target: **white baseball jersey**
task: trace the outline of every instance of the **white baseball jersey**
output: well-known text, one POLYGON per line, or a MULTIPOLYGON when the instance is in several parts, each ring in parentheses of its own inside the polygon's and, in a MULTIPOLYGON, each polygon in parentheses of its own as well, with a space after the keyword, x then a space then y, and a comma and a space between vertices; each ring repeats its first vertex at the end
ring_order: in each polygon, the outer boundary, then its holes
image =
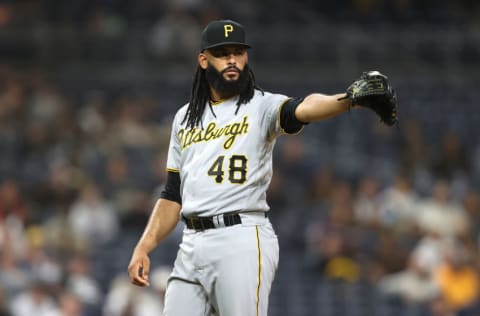
POLYGON ((186 128, 186 121, 182 124, 188 105, 183 106, 176 114, 173 123, 167 163, 167 171, 179 172, 181 182, 180 191, 182 199, 182 214, 186 216, 210 216, 233 211, 268 211, 269 208, 266 201, 266 192, 270 182, 272 173, 272 153, 276 137, 283 132, 279 120, 279 115, 282 105, 289 99, 285 95, 256 91, 253 98, 246 104, 242 104, 236 115, 238 96, 212 105, 213 111, 207 106, 203 116, 203 128, 197 127, 192 129, 186 128))

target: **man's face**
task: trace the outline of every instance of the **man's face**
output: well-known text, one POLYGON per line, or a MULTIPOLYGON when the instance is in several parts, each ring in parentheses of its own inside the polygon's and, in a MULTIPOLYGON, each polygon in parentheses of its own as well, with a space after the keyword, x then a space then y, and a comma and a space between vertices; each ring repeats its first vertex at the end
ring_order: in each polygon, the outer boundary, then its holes
POLYGON ((208 65, 212 67, 220 73, 225 81, 230 82, 234 82, 239 79, 240 75, 248 61, 248 55, 245 47, 234 45, 227 45, 209 49, 200 54, 199 59, 199 64, 203 69, 207 69, 208 65))
POLYGON ((236 45, 228 45, 210 49, 200 54, 199 55, 199 64, 205 71, 206 79, 213 90, 222 98, 227 98, 241 93, 247 87, 249 82, 248 69, 248 58, 246 50, 244 47, 236 45))

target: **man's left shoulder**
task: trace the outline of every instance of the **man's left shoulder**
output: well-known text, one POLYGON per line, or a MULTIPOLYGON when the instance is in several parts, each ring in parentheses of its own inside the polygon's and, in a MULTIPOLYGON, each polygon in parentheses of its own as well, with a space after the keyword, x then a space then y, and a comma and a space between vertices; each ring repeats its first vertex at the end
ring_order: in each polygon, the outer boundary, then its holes
POLYGON ((286 99, 287 101, 288 97, 282 94, 265 91, 256 90, 253 99, 254 100, 258 101, 257 102, 270 104, 283 103, 286 99))

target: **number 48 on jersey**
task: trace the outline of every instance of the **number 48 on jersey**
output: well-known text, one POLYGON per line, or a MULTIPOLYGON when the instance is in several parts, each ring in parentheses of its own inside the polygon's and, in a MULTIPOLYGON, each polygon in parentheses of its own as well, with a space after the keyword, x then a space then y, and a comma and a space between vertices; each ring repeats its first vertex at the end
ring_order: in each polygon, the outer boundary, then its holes
MULTIPOLYGON (((233 184, 242 184, 246 181, 247 177, 247 158, 243 155, 233 155, 227 158, 228 162, 228 180, 233 184)), ((215 182, 219 184, 223 182, 224 178, 224 166, 225 156, 220 154, 211 166, 208 171, 208 175, 214 178, 215 182)))

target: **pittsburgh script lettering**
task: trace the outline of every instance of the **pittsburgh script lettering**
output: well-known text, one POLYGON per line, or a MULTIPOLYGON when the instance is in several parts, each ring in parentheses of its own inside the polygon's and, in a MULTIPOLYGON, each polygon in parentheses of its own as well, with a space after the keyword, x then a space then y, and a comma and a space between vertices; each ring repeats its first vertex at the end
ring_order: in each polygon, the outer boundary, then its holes
POLYGON ((237 136, 248 133, 248 129, 249 125, 247 116, 244 116, 241 122, 238 122, 219 127, 217 125, 215 122, 210 122, 205 129, 192 128, 187 130, 185 129, 180 129, 178 133, 182 150, 194 144, 205 141, 209 141, 217 139, 223 136, 228 136, 223 145, 224 148, 227 149, 231 148, 235 141, 237 136))

